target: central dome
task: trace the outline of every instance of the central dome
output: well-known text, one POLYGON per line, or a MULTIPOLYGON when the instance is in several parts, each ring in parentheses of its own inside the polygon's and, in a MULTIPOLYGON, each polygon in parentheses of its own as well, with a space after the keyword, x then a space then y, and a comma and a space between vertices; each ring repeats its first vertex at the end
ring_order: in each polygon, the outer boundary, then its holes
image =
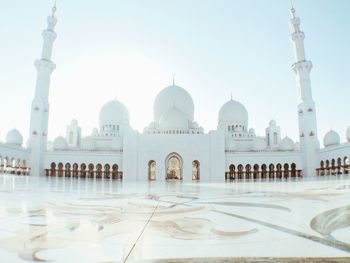
POLYGON ((231 100, 225 103, 221 108, 219 112, 218 119, 219 123, 224 122, 230 124, 238 124, 246 126, 248 126, 248 113, 245 107, 239 102, 231 99, 231 100))
POLYGON ((116 100, 112 100, 104 105, 100 111, 99 119, 100 121, 100 125, 119 124, 129 124, 129 113, 126 107, 120 102, 116 100))
POLYGON ((159 121, 162 115, 170 110, 174 106, 184 113, 186 120, 193 121, 194 117, 194 104, 191 95, 184 89, 176 85, 172 85, 163 89, 157 96, 154 102, 154 120, 159 121))

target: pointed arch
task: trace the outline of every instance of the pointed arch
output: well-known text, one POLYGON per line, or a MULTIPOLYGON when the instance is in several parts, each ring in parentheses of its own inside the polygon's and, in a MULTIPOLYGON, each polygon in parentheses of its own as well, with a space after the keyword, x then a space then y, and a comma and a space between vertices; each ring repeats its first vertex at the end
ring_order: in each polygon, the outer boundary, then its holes
POLYGON ((183 170, 183 161, 180 155, 176 153, 172 153, 167 156, 166 161, 165 168, 166 166, 166 180, 182 180, 183 176, 182 174, 183 170))
POLYGON ((192 163, 192 180, 199 181, 200 179, 200 162, 198 160, 194 160, 192 163))
POLYGON ((156 162, 154 160, 150 160, 148 163, 148 180, 151 181, 155 181, 156 179, 156 162))
POLYGON ((119 167, 117 164, 113 164, 112 169, 112 179, 119 179, 118 175, 119 167))

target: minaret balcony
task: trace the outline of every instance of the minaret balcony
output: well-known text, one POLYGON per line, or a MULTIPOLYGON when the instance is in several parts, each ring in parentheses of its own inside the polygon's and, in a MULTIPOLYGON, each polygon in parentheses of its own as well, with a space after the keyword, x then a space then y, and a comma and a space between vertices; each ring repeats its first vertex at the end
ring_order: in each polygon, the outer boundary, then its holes
POLYGON ((300 31, 296 32, 295 32, 291 34, 291 37, 294 42, 298 41, 299 40, 303 40, 305 39, 305 35, 304 32, 300 31))
POLYGON ((56 64, 51 61, 44 59, 40 59, 35 62, 35 65, 38 71, 45 71, 49 73, 53 73, 51 72, 56 68, 56 64))
POLYGON ((304 73, 310 73, 313 66, 312 62, 310 61, 300 61, 296 63, 295 62, 292 66, 292 69, 295 73, 300 75, 304 73))

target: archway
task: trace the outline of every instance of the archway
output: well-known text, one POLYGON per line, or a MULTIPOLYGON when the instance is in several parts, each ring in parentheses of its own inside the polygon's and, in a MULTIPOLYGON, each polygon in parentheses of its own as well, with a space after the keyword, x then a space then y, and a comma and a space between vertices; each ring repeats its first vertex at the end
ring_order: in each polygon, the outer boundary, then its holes
POLYGON ((98 163, 96 167, 96 178, 101 179, 102 177, 102 172, 103 174, 102 169, 103 169, 102 164, 98 163))
POLYGON ((200 162, 196 160, 192 162, 192 180, 199 180, 200 178, 200 162))
POLYGON ((291 177, 297 177, 297 174, 296 165, 297 164, 293 163, 291 165, 291 177))
POLYGON ((246 169, 245 176, 246 179, 250 179, 251 175, 251 165, 249 164, 247 164, 245 168, 246 169))
POLYGON ((265 179, 266 177, 267 179, 267 165, 265 164, 264 163, 261 167, 261 178, 265 179))
POLYGON ((257 164, 256 163, 253 167, 253 179, 258 179, 259 177, 259 165, 257 164))
POLYGON ((70 163, 66 163, 65 168, 65 177, 71 177, 71 164, 70 163))
POLYGON ((149 161, 148 166, 148 179, 151 181, 155 181, 156 179, 156 162, 154 160, 150 160, 152 161, 149 161))
POLYGON ((56 176, 56 163, 52 162, 51 164, 51 168, 50 175, 52 176, 56 176))
POLYGON ((350 164, 349 159, 348 157, 344 157, 344 165, 343 170, 344 168, 344 174, 348 174, 350 169, 349 168, 350 165, 348 164, 350 164))
POLYGON ((233 180, 235 179, 235 165, 231 164, 229 167, 229 171, 228 175, 226 179, 233 180))
POLYGON ((59 177, 63 177, 64 169, 63 171, 64 166, 62 162, 61 161, 58 165, 58 175, 59 177))
POLYGON ((174 153, 169 155, 166 161, 166 180, 182 180, 182 160, 180 156, 178 154, 174 153))
POLYGON ((243 170, 244 168, 242 164, 239 164, 237 167, 238 170, 237 175, 238 173, 238 177, 239 181, 241 179, 243 179, 243 170))
POLYGON ((104 166, 105 171, 104 172, 104 176, 105 174, 104 178, 110 179, 110 166, 111 165, 107 164, 104 166))
POLYGON ((112 179, 117 180, 115 179, 119 179, 118 174, 118 172, 119 168, 117 164, 114 164, 112 167, 112 179))
POLYGON ((80 167, 80 178, 86 178, 86 169, 87 167, 85 163, 82 163, 80 167))
POLYGON ((342 174, 342 169, 341 171, 342 166, 342 162, 341 158, 338 158, 337 160, 337 164, 336 168, 337 172, 338 175, 342 174))
POLYGON ((281 177, 282 179, 282 166, 279 162, 276 166, 276 178, 280 179, 281 177))
POLYGON ((94 166, 91 162, 88 166, 88 178, 94 178, 94 166))
POLYGON ((288 178, 289 176, 289 164, 287 163, 285 163, 283 167, 284 168, 283 173, 284 178, 288 178))
POLYGON ((73 177, 76 177, 77 179, 78 175, 78 171, 79 167, 77 163, 74 163, 73 166, 73 177))
POLYGON ((269 179, 274 179, 275 173, 275 169, 274 164, 270 164, 269 167, 269 179))

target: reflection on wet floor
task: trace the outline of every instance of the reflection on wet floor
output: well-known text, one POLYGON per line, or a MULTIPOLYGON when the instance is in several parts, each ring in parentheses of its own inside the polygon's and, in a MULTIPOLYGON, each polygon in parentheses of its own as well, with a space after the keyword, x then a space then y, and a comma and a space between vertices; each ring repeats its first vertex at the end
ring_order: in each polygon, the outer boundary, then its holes
POLYGON ((130 182, 82 180, 58 178, 17 177, 3 174, 0 178, 0 257, 10 262, 20 262, 37 261, 74 262, 78 259, 83 262, 228 262, 237 259, 247 262, 252 257, 261 257, 261 262, 267 262, 273 256, 275 262, 288 262, 283 257, 350 257, 350 211, 350 180, 345 178, 332 181, 326 180, 283 182, 195 183, 173 182, 130 182))

